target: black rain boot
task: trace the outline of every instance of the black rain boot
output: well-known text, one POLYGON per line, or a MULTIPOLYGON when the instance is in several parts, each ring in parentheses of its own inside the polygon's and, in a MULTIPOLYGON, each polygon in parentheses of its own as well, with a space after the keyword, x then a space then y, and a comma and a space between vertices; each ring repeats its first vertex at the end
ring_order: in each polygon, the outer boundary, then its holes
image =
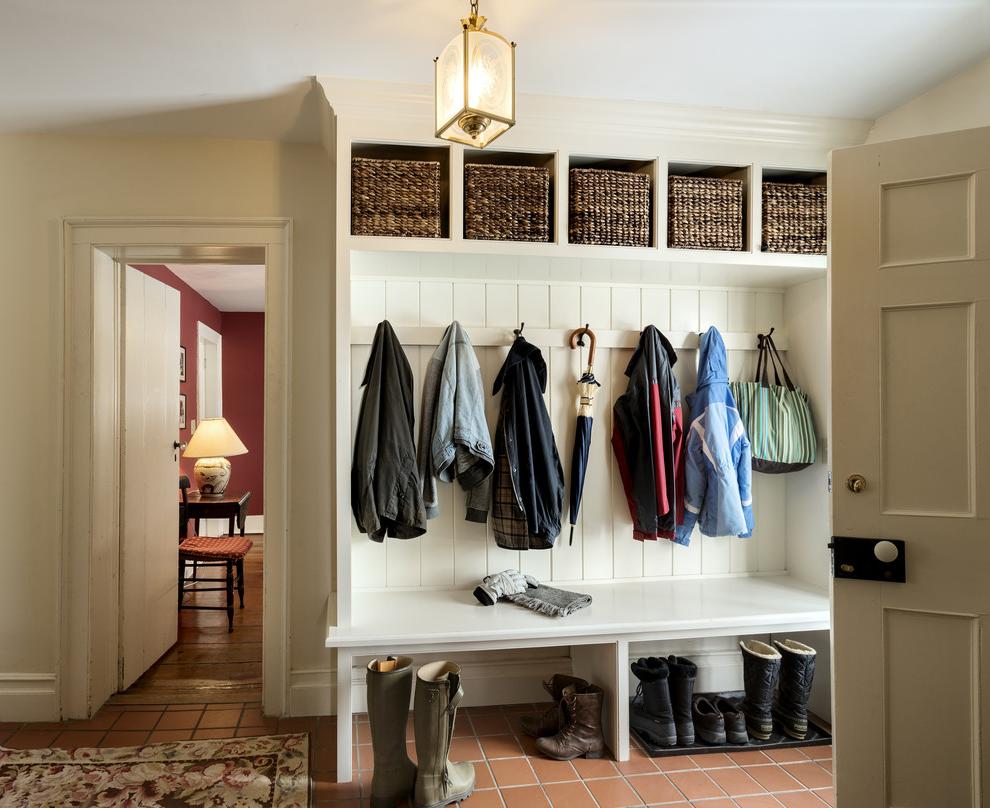
POLYGON ((808 731, 807 706, 814 677, 816 662, 816 650, 802 643, 790 639, 782 641, 773 641, 782 658, 779 691, 773 707, 773 714, 778 720, 786 734, 798 740, 805 740, 808 731))
POLYGON ((669 686, 669 669, 666 660, 652 657, 639 659, 631 665, 632 672, 639 681, 638 690, 642 695, 642 704, 633 704, 630 711, 630 724, 644 734, 658 746, 669 747, 676 745, 677 739, 669 686))
POLYGON ((761 740, 768 740, 772 733, 773 727, 771 711, 775 686, 780 670, 782 655, 771 646, 756 640, 746 640, 739 643, 742 653, 745 696, 740 707, 745 716, 747 728, 752 737, 761 740))
POLYGON ((694 726, 692 712, 692 701, 697 669, 697 665, 688 659, 671 655, 667 660, 669 671, 669 686, 674 715, 678 745, 687 746, 694 744, 694 726))

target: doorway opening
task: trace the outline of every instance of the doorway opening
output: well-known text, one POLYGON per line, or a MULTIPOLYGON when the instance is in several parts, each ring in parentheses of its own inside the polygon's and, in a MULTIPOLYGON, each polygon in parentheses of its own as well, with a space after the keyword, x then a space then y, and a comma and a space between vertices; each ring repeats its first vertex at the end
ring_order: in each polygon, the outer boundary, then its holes
MULTIPOLYGON (((287 708, 288 432, 290 357, 291 222, 285 219, 135 220, 67 219, 63 224, 65 306, 63 367, 66 449, 62 458, 62 547, 58 687, 61 718, 91 718, 110 698, 160 704, 181 703, 179 691, 200 689, 196 701, 260 703, 265 715, 281 716, 287 708), (147 339, 180 331, 178 292, 133 267, 157 264, 181 273, 188 267, 208 264, 221 273, 253 266, 263 280, 262 312, 231 306, 228 334, 211 325, 223 337, 216 361, 231 357, 236 314, 262 321, 263 363, 236 362, 233 370, 220 368, 219 419, 203 421, 196 408, 198 330, 159 350, 162 360, 144 361, 132 350, 129 374, 125 344, 128 289, 142 289, 140 326, 147 339), (231 516, 200 512, 198 528, 205 542, 230 533, 251 539, 254 562, 244 554, 245 609, 235 602, 232 642, 211 650, 180 642, 180 618, 198 617, 196 629, 216 619, 228 634, 226 602, 216 611, 178 611, 180 461, 195 483, 195 463, 208 455, 212 466, 229 463, 230 483, 207 490, 200 479, 201 493, 251 492, 250 505, 231 516), (225 448, 194 452, 193 428, 222 419, 246 453, 225 448), (153 666, 174 693, 152 697, 130 688, 153 666), (127 420, 126 381, 140 375, 148 382, 129 398, 135 412, 153 425, 163 423, 161 435, 127 420), (185 677, 185 663, 208 662, 212 652, 223 675, 185 677), (135 653, 135 630, 148 607, 163 618, 146 621, 151 639, 135 653), (259 432, 245 426, 239 405, 251 401, 261 408, 259 432), (153 465, 125 462, 127 448, 162 455, 153 465), (124 282, 129 273, 143 277, 155 290, 124 282), (147 514, 145 523, 125 510, 129 502, 147 514), (162 659, 174 645, 180 658, 173 666, 162 659), (155 446, 143 447, 136 434, 152 434, 155 446), (243 464, 258 460, 255 483, 243 464), (262 375, 252 382, 239 373, 250 369, 262 375), (146 541, 151 522, 161 541, 146 541), (231 676, 244 659, 246 676, 231 676), (251 694, 236 693, 246 680, 251 694), (242 639, 253 647, 235 649, 242 639), (128 647, 135 662, 127 668, 128 647)), ((226 597, 220 593, 187 593, 184 603, 226 597)), ((199 577, 216 576, 217 570, 204 569, 199 577)))
POLYGON ((169 263, 159 264, 130 263, 123 274, 121 497, 119 683, 111 704, 261 703, 263 639, 265 280, 265 265, 169 263), (220 493, 210 473, 218 460, 229 475, 220 493), (177 415, 163 434, 159 420, 177 415))

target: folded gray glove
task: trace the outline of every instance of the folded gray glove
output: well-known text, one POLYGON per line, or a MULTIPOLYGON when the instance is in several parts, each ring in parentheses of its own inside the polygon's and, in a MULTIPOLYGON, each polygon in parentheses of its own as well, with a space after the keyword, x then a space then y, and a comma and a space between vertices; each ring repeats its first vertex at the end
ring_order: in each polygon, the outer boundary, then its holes
POLYGON ((474 590, 474 594, 481 604, 487 606, 495 605, 499 598, 526 592, 528 588, 538 586, 540 582, 532 576, 525 575, 514 569, 510 569, 484 577, 481 584, 474 590))

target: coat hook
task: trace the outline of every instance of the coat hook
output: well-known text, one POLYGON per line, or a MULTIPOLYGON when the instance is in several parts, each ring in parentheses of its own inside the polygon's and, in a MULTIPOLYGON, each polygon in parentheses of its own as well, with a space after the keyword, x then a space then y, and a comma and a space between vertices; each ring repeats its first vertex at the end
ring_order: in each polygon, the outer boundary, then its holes
POLYGON ((521 337, 525 326, 525 322, 521 322, 519 328, 512 331, 516 338, 521 337))
POLYGON ((593 365, 596 343, 596 335, 589 327, 587 322, 584 328, 579 328, 572 331, 569 340, 569 344, 572 350, 579 346, 584 347, 585 344, 584 340, 585 334, 590 338, 590 349, 588 359, 589 366, 593 365))

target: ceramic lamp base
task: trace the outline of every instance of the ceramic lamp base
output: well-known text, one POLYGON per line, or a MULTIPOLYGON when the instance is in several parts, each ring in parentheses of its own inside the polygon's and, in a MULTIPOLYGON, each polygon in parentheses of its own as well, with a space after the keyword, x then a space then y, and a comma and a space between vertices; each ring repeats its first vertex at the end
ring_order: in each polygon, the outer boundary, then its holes
POLYGON ((229 460, 223 457, 214 457, 212 458, 199 458, 196 462, 194 468, 195 481, 201 497, 223 497, 230 479, 231 467, 229 460))

